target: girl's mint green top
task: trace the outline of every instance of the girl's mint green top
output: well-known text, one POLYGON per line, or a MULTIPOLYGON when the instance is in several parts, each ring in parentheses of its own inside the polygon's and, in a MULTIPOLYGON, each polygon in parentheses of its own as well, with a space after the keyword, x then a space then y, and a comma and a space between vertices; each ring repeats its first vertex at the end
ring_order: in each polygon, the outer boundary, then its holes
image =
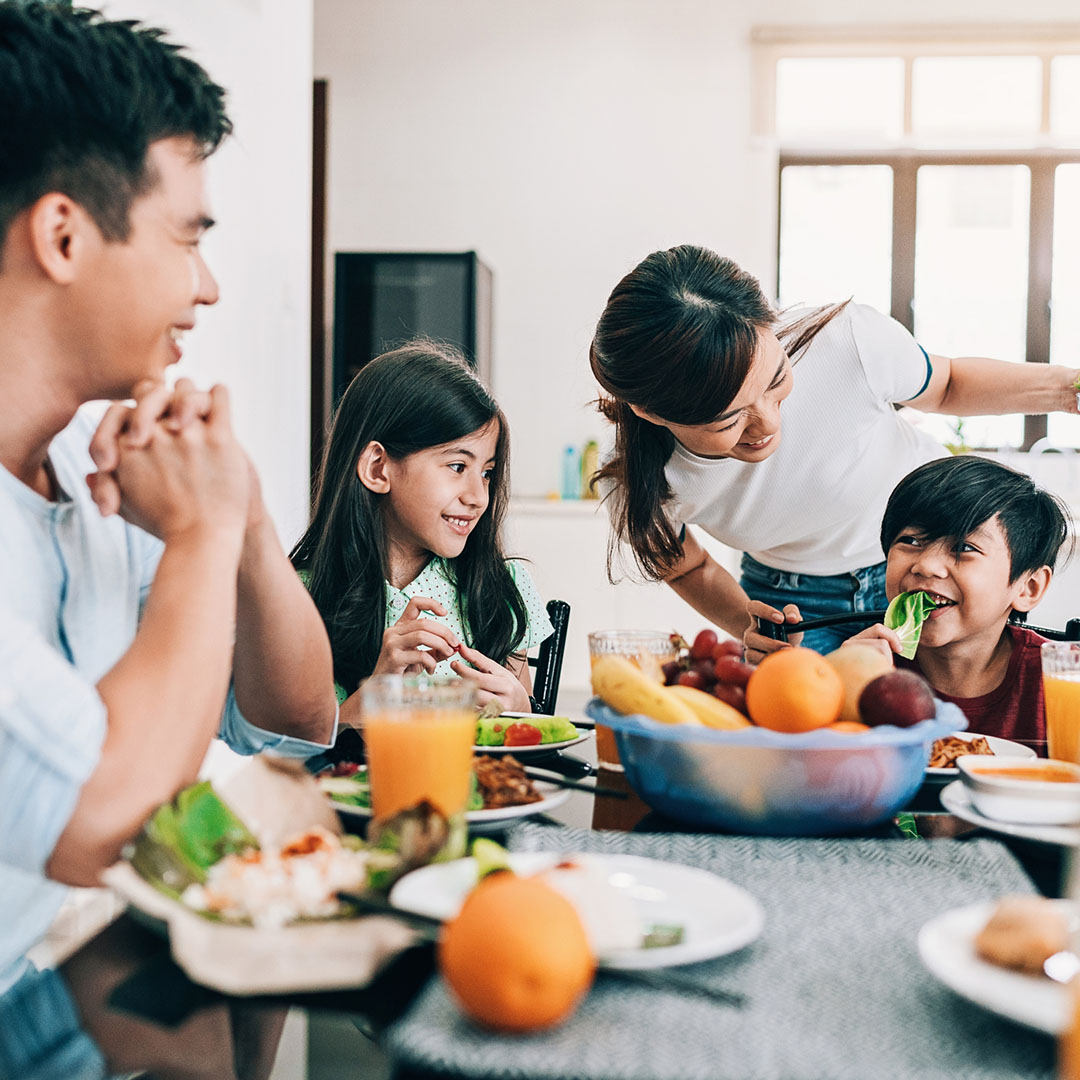
MULTIPOLYGON (((424 597, 437 601, 447 609, 447 616, 438 616, 427 611, 422 617, 445 624, 459 639, 468 643, 471 639, 460 609, 459 599, 445 560, 434 557, 414 580, 400 590, 385 582, 386 613, 385 624, 387 628, 397 622, 413 597, 424 597)), ((544 604, 525 565, 518 560, 508 560, 507 564, 526 608, 527 626, 525 637, 513 651, 528 652, 536 647, 554 631, 544 604)), ((455 674, 448 659, 436 665, 435 674, 450 676, 455 674)), ((344 688, 336 684, 339 704, 348 696, 344 688)), ((301 573, 305 583, 307 574, 301 573)), ((493 658, 502 662, 507 658, 493 658)))

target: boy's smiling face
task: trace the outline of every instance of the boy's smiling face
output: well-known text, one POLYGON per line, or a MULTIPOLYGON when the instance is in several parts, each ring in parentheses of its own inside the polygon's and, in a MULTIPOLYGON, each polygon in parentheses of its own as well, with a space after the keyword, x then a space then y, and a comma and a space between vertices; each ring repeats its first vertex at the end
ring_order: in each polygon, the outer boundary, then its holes
POLYGON ((1011 554, 1001 520, 996 516, 985 521, 958 544, 947 538, 927 542, 917 529, 902 529, 888 550, 885 589, 890 600, 902 592, 925 591, 942 604, 931 612, 922 629, 920 647, 935 648, 963 641, 985 638, 988 644, 998 639, 1012 609, 1028 611, 1042 598, 1051 576, 1048 567, 1022 574, 1011 583, 1011 554))

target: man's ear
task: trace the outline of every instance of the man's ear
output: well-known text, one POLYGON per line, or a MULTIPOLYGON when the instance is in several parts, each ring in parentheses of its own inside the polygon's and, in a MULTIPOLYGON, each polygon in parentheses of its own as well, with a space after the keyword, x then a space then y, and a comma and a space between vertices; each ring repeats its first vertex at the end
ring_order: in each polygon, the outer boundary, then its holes
POLYGON ((51 192, 38 199, 30 208, 28 219, 29 243, 35 260, 47 276, 60 285, 70 284, 77 276, 79 260, 86 246, 96 240, 101 243, 100 233, 83 208, 69 196, 58 192, 51 192))
POLYGON ((358 478, 365 487, 377 494, 386 494, 391 490, 389 470, 390 458, 382 444, 376 441, 368 443, 359 457, 356 468, 358 478))
POLYGON ((1027 612, 1033 609, 1043 598, 1048 588, 1052 578, 1053 572, 1049 566, 1043 566, 1035 570, 1023 575, 1013 586, 1019 589, 1012 603, 1013 608, 1017 610, 1027 612))

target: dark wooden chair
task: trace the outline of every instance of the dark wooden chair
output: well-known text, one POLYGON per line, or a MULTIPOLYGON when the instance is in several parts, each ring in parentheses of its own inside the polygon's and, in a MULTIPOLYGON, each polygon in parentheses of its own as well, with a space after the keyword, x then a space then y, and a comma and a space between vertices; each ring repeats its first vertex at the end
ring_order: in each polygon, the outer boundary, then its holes
POLYGON ((536 701, 538 713, 547 714, 555 713, 570 614, 570 604, 561 600, 550 600, 546 606, 548 615, 555 631, 542 642, 535 658, 529 658, 528 663, 534 668, 532 697, 536 701))

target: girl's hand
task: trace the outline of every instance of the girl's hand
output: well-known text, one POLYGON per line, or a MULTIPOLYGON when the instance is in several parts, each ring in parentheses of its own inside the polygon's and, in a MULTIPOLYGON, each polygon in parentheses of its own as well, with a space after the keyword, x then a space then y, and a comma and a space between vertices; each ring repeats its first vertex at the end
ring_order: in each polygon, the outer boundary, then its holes
POLYGON ((438 662, 451 658, 461 646, 456 637, 444 624, 420 617, 421 612, 427 611, 440 616, 448 614, 446 608, 434 599, 413 596, 397 622, 384 631, 382 646, 373 674, 416 674, 423 670, 433 674, 438 662))
POLYGON ((785 641, 766 637, 759 633, 757 627, 759 617, 775 623, 798 623, 801 619, 799 610, 795 604, 786 605, 782 612, 762 602, 752 601, 748 604, 747 611, 750 618, 749 625, 743 636, 746 663, 757 664, 769 653, 785 648, 798 645, 802 639, 802 633, 794 633, 785 641))
POLYGON ((514 672, 492 660, 477 650, 461 644, 457 651, 468 663, 457 660, 450 665, 458 675, 475 683, 478 689, 478 701, 482 705, 495 698, 499 698, 504 712, 531 712, 532 708, 526 688, 514 672))
POLYGON ((878 649, 891 660, 894 653, 899 654, 903 648, 896 630, 889 629, 880 623, 869 627, 844 642, 842 647, 855 643, 870 645, 878 649))

